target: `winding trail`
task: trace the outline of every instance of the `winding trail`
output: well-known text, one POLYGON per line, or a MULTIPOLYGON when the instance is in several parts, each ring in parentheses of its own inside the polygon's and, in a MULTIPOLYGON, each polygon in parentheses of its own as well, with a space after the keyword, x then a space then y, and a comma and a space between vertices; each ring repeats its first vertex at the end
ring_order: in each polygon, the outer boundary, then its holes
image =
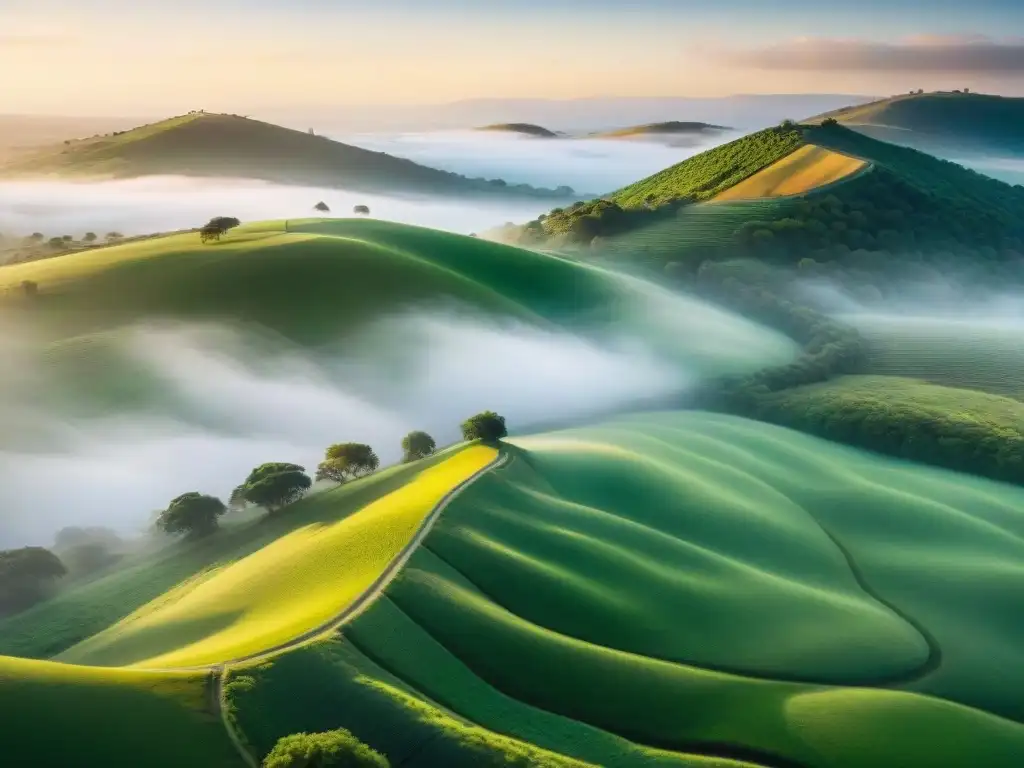
POLYGON ((246 745, 243 737, 236 729, 225 702, 225 686, 230 667, 264 660, 312 643, 332 634, 366 610, 383 592, 396 577, 423 541, 448 505, 464 490, 485 474, 506 464, 511 456, 500 448, 498 455, 489 463, 453 487, 439 500, 425 517, 410 540, 388 564, 371 584, 335 616, 290 640, 255 653, 212 664, 181 667, 148 668, 140 671, 159 672, 209 672, 213 679, 213 704, 234 746, 242 759, 249 768, 258 768, 259 764, 246 745))

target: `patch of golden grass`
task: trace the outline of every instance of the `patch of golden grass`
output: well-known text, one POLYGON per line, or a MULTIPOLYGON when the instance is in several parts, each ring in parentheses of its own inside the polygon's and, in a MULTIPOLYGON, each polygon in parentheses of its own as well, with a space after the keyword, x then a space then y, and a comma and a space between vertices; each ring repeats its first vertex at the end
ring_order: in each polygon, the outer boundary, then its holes
POLYGON ((867 162, 815 145, 806 145, 715 197, 715 201, 747 200, 799 195, 840 180, 864 168, 867 162))

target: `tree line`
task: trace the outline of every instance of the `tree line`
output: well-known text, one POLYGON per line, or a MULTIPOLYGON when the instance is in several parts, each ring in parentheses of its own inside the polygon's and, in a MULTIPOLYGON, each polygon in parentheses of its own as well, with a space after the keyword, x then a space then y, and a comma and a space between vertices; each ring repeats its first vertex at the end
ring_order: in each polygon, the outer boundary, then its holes
MULTIPOLYGON (((114 532, 107 529, 68 527, 57 534, 53 550, 36 546, 0 551, 0 617, 24 610, 54 594, 59 581, 69 575, 85 575, 117 563, 127 546, 114 532)), ((240 510, 250 505, 264 509, 272 516, 280 515, 310 490, 314 482, 301 465, 284 462, 269 462, 256 467, 231 493, 227 504, 216 496, 190 491, 174 497, 156 518, 155 528, 163 533, 181 536, 190 541, 205 538, 217 532, 220 518, 230 510, 240 510)), ((379 468, 380 461, 372 446, 349 441, 329 446, 315 472, 316 480, 341 484, 371 474, 379 468)), ((463 440, 496 444, 507 435, 505 418, 492 411, 484 411, 468 418, 460 425, 463 440)), ((437 448, 435 439, 423 430, 409 432, 402 440, 402 463, 410 463, 432 456, 437 448)))

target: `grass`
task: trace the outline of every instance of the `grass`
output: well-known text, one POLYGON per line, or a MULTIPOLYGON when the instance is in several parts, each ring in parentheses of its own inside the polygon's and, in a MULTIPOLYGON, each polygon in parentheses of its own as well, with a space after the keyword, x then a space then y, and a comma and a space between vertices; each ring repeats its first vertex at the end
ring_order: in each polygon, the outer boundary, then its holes
POLYGON ((416 463, 394 466, 328 491, 308 497, 289 509, 288 514, 224 528, 215 535, 199 542, 179 542, 158 552, 134 557, 111 572, 65 592, 18 615, 0 620, 0 654, 41 658, 54 656, 119 622, 136 610, 186 582, 198 583, 214 571, 221 571, 298 530, 312 526, 331 526, 404 486, 419 473, 451 455, 445 452, 416 463))
POLYGON ((718 195, 714 201, 745 200, 789 196, 805 194, 827 185, 833 184, 861 170, 867 165, 865 161, 813 145, 806 145, 718 195))
POLYGON ((349 190, 425 192, 448 194, 517 194, 555 196, 551 190, 498 185, 423 166, 412 161, 330 140, 323 137, 236 115, 203 113, 180 116, 120 133, 43 148, 15 158, 0 168, 0 176, 28 176, 57 173, 66 176, 84 177, 109 176, 128 178, 151 175, 180 175, 206 177, 254 178, 278 183, 333 187, 342 186, 349 190))
POLYGON ((840 376, 826 382, 787 389, 761 398, 758 412, 761 418, 881 452, 1024 485, 1024 403, 1010 398, 967 389, 941 386, 913 379, 871 375, 840 376))
POLYGON ((408 727, 412 709, 434 706, 454 717, 592 764, 623 766, 671 765, 703 755, 761 765, 818 767, 1018 766, 1024 751, 1019 695, 1024 673, 1013 661, 1024 638, 1024 621, 1012 607, 1024 554, 1024 489, 898 462, 762 423, 696 411, 621 417, 604 424, 516 439, 513 462, 476 483, 450 507, 385 597, 344 630, 344 641, 310 647, 250 672, 233 699, 237 723, 264 750, 282 730, 346 727, 402 764, 474 764, 416 759, 430 742, 449 738, 408 727), (301 686, 302 701, 288 694, 301 686))
POLYGON ((706 258, 711 252, 729 249, 735 245, 735 231, 747 221, 770 218, 774 215, 782 216, 791 202, 784 199, 769 200, 704 203, 683 207, 676 216, 608 239, 603 249, 616 259, 646 257, 655 261, 686 260, 688 254, 694 254, 696 258, 706 258))
POLYGON ((995 322, 890 316, 854 316, 848 319, 867 341, 867 358, 865 372, 872 374, 912 378, 943 386, 970 389, 1024 400, 1024 344, 1019 326, 995 322))
POLYGON ((355 331, 389 311, 454 303, 543 325, 607 306, 622 291, 608 275, 564 260, 477 239, 427 229, 370 220, 348 219, 258 223, 237 228, 216 245, 202 245, 194 232, 73 254, 48 260, 0 267, 0 290, 15 294, 24 279, 39 283, 39 296, 31 308, 35 317, 60 328, 60 337, 109 329, 130 321, 168 317, 178 320, 228 319, 262 325, 303 344, 321 344, 355 331))
POLYGON ((338 615, 371 585, 411 539, 426 516, 451 488, 461 483, 496 457, 495 449, 474 445, 419 473, 406 484, 339 521, 329 524, 312 524, 294 530, 239 561, 188 580, 132 613, 120 622, 60 654, 59 661, 96 665, 165 668, 211 664, 247 656, 284 643, 338 615))
POLYGON ((244 764, 232 746, 219 717, 212 708, 210 679, 204 674, 148 673, 83 667, 0 656, 0 719, 4 724, 3 765, 39 768, 66 768, 70 766, 132 767, 144 765, 156 768, 243 768, 244 764))
POLYGON ((749 135, 697 155, 614 193, 609 198, 623 207, 642 207, 649 197, 658 202, 691 196, 699 200, 709 199, 767 167, 799 148, 803 142, 801 131, 770 128, 749 135))

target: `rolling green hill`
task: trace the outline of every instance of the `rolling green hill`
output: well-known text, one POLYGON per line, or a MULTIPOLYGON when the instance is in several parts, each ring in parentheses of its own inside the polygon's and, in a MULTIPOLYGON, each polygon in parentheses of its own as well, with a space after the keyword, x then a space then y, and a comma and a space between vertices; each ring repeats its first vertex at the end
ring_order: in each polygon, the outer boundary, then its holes
POLYGON ((593 136, 603 138, 623 138, 649 136, 694 135, 711 134, 731 130, 729 127, 700 122, 668 121, 662 122, 632 126, 620 129, 593 134, 593 136))
POLYGON ((951 319, 892 315, 856 315, 840 318, 857 328, 866 341, 867 358, 865 373, 912 378, 944 386, 970 389, 1024 400, 1024 342, 1019 325, 991 320, 951 319))
POLYGON ((832 118, 857 131, 882 140, 940 154, 970 152, 1024 155, 1024 99, 962 92, 934 92, 902 95, 827 113, 806 121, 816 124, 827 118, 832 118))
POLYGON ((452 717, 592 764, 615 766, 701 765, 701 757, 750 765, 863 768, 878 766, 1016 766, 1024 753, 1024 713, 1016 692, 1024 680, 1015 662, 1024 627, 1012 608, 1024 547, 1024 490, 988 481, 909 465, 757 422, 696 411, 621 417, 599 425, 515 439, 510 463, 482 478, 452 504, 384 598, 342 631, 343 642, 310 647, 254 669, 236 670, 229 691, 236 721, 259 755, 285 732, 346 727, 405 766, 495 764, 464 755, 452 717))
POLYGON ((557 138, 558 134, 550 130, 538 125, 526 123, 499 123, 485 126, 475 129, 479 131, 496 132, 508 132, 521 134, 539 138, 557 138))
POLYGON ((572 190, 545 190, 522 185, 511 186, 500 180, 474 180, 378 152, 371 151, 318 136, 235 115, 194 113, 129 130, 94 138, 71 141, 21 156, 0 167, 0 178, 47 175, 126 178, 155 175, 250 178, 285 184, 334 187, 372 192, 413 192, 458 195, 488 193, 556 198, 572 195, 572 190))

